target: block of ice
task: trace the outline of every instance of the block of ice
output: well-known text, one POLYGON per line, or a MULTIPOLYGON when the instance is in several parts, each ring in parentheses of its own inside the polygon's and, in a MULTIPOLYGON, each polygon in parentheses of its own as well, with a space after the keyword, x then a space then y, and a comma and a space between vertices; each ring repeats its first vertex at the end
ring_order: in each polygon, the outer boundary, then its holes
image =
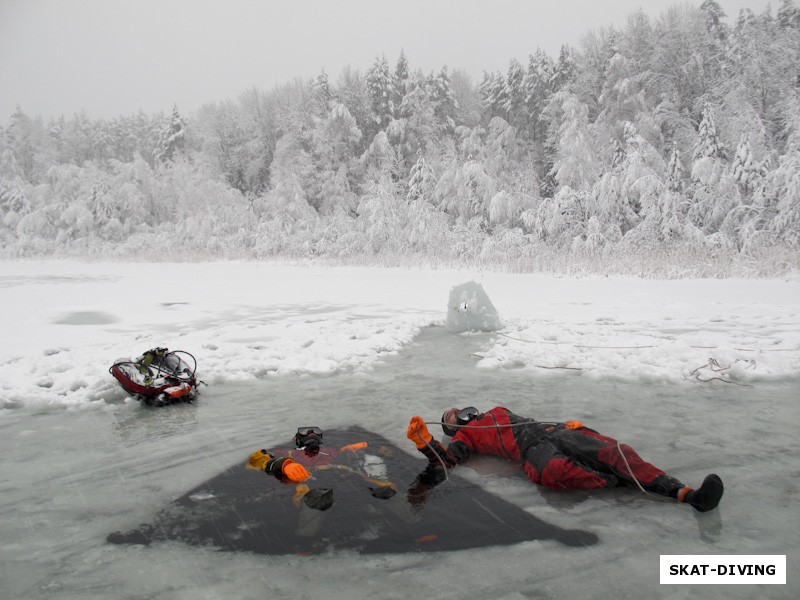
POLYGON ((479 331, 496 331, 503 327, 500 317, 481 284, 470 281, 454 286, 451 290, 449 297, 446 327, 449 331, 456 332, 479 331))

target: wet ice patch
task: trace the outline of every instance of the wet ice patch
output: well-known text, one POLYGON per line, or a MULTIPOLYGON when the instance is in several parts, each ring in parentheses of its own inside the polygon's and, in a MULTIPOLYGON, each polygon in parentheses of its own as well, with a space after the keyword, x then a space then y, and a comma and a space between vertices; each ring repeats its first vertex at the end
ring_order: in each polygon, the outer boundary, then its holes
POLYGON ((119 321, 118 318, 108 313, 100 311, 77 311, 63 314, 52 321, 56 324, 75 325, 102 325, 115 323, 119 321))
POLYGON ((195 502, 201 502, 212 499, 216 497, 213 493, 209 492, 200 492, 190 495, 189 499, 195 502))

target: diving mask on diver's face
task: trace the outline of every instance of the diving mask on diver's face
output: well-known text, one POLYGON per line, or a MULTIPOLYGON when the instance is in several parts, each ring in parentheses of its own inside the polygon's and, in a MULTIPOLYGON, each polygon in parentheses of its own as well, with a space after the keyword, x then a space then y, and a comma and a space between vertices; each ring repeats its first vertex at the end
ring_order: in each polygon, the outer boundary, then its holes
POLYGON ((298 428, 295 438, 295 444, 297 449, 302 449, 312 453, 317 452, 322 444, 323 431, 318 427, 313 426, 311 427, 302 427, 298 428))
POLYGON ((451 437, 457 433, 458 429, 465 426, 473 420, 482 416, 482 414, 476 407, 467 407, 458 411, 456 415, 456 425, 453 426, 446 424, 446 417, 449 411, 449 410, 444 413, 442 417, 442 427, 445 434, 451 437))
POLYGON ((459 411, 456 416, 456 420, 458 424, 463 426, 468 424, 468 423, 481 415, 477 408, 473 407, 467 407, 459 411))

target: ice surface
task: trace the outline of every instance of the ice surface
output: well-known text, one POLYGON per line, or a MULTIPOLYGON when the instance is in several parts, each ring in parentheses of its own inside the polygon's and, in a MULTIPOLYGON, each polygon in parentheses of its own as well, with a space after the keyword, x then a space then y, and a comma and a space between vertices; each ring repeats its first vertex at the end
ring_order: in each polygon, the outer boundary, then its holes
POLYGON ((356 269, 305 269, 256 265, 85 265, 53 263, 3 263, 0 270, 5 344, 0 352, 0 392, 7 408, 0 411, 0 532, 0 586, 4 597, 25 599, 369 597, 394 598, 796 598, 800 592, 797 574, 800 464, 798 355, 798 286, 797 282, 572 280, 489 274, 479 277, 514 337, 608 347, 561 349, 558 345, 520 342, 491 333, 451 334, 442 327, 449 289, 476 274, 356 269), (410 415, 436 419, 447 405, 504 406, 520 414, 546 420, 576 419, 632 445, 645 458, 694 486, 709 472, 719 473, 727 487, 720 509, 702 516, 685 506, 655 501, 634 490, 560 494, 537 487, 518 477, 490 477, 464 468, 463 475, 558 527, 593 530, 601 541, 589 549, 566 548, 547 541, 432 555, 357 557, 353 555, 266 557, 165 543, 146 547, 107 545, 106 535, 148 521, 161 507, 273 440, 284 440, 299 423, 341 428, 353 423, 374 430, 413 453, 404 431, 410 415), (188 349, 198 357, 200 376, 209 382, 197 404, 152 409, 127 399, 106 371, 112 360, 157 345, 188 349), (660 554, 787 554, 787 586, 659 586, 658 563, 660 554), (753 347, 756 365, 703 384, 689 373, 713 356, 723 367, 739 348, 753 347), (61 324, 54 321, 68 313, 113 315, 103 323, 61 324), (663 344, 659 353, 614 347, 663 344), (546 358, 581 370, 540 368, 546 358), (695 355, 690 345, 715 346, 695 355))

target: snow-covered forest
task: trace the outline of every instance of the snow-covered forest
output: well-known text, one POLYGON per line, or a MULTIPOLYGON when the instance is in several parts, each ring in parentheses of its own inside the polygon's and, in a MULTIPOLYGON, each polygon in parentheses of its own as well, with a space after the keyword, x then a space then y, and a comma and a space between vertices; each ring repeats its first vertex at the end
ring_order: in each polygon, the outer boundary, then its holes
POLYGON ((626 23, 585 33, 579 48, 563 47, 556 58, 533 46, 529 57, 511 57, 506 72, 485 73, 479 82, 457 67, 426 73, 412 65, 401 50, 398 57, 379 56, 363 71, 349 67, 337 75, 322 72, 314 81, 295 80, 270 90, 250 89, 235 100, 208 104, 190 116, 175 107, 167 114, 125 116, 95 121, 82 114, 45 120, 18 108, 0 129, 0 257, 60 256, 149 260, 307 258, 354 264, 482 265, 510 270, 662 276, 773 276, 800 271, 800 9, 790 0, 779 0, 777 10, 726 15, 717 0, 704 0, 700 6, 675 5, 653 19, 638 11, 626 23))

